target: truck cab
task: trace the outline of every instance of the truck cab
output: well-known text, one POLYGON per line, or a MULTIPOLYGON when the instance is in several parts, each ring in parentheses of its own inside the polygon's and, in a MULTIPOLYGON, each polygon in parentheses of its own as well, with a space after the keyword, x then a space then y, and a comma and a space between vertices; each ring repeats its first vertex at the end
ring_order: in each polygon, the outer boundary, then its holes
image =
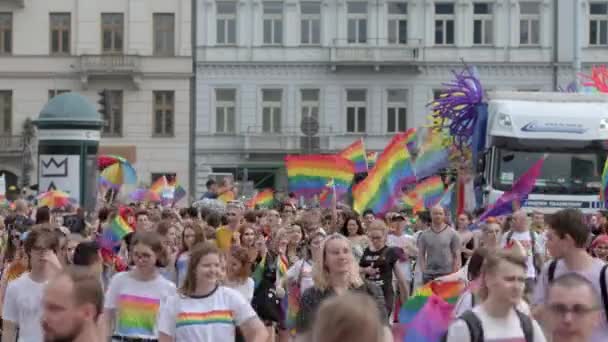
POLYGON ((523 206, 527 211, 537 210, 546 213, 551 213, 564 208, 577 208, 586 213, 592 213, 604 207, 599 198, 602 171, 606 157, 608 134, 608 94, 590 94, 523 92, 496 92, 489 94, 485 152, 483 161, 480 165, 485 180, 484 195, 484 205, 492 204, 506 191, 510 190, 513 183, 541 157, 547 155, 542 171, 536 182, 534 189, 523 206))

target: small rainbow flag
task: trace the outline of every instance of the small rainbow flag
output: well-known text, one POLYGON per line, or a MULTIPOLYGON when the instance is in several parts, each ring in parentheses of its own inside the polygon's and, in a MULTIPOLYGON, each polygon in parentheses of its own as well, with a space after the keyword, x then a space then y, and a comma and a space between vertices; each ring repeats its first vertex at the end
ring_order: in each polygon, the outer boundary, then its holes
POLYGON ((256 206, 260 208, 267 208, 271 207, 274 203, 274 193, 272 189, 266 189, 259 192, 252 198, 247 202, 247 206, 252 209, 256 208, 256 206))
POLYGON ((604 165, 603 171, 601 177, 601 185, 602 183, 600 190, 600 201, 604 203, 605 207, 608 200, 607 198, 608 184, 608 158, 607 158, 604 165))
POLYGON ((277 268, 278 276, 281 278, 285 277, 287 275, 288 267, 288 261, 286 257, 284 256, 279 256, 277 259, 277 268))
POLYGON ((111 250, 120 245, 120 242, 125 236, 134 231, 131 227, 123 217, 117 214, 116 216, 110 224, 110 225, 105 228, 100 238, 99 243, 101 247, 106 249, 111 250))
POLYGON ((285 163, 287 171, 289 191, 306 198, 312 198, 320 193, 330 179, 334 179, 337 194, 342 194, 347 192, 351 185, 355 174, 353 162, 337 155, 290 155, 285 158, 285 163))
POLYGON ((410 153, 416 150, 417 148, 417 129, 415 128, 411 128, 405 131, 406 139, 406 145, 410 153))
POLYGON ((355 173, 363 173, 368 171, 367 156, 365 151, 363 139, 360 138, 337 154, 344 158, 353 162, 355 170, 355 173))
POLYGON ((377 152, 368 152, 367 155, 368 166, 368 170, 373 168, 375 165, 377 160, 378 154, 377 152))
POLYGON ((319 196, 319 203, 321 207, 326 208, 330 208, 333 197, 335 187, 335 183, 333 179, 331 179, 325 186, 321 192, 319 196))
POLYGON ((162 196, 170 188, 169 183, 165 175, 162 175, 164 176, 158 178, 150 187, 150 191, 162 196))
POLYGON ((440 176, 433 176, 423 180, 423 181, 417 184, 415 190, 420 196, 423 199, 425 208, 431 208, 440 201, 444 192, 444 184, 440 176))
POLYGON ((453 305, 456 303, 459 297, 465 290, 465 284, 459 281, 441 282, 432 281, 419 288, 403 305, 399 315, 399 319, 401 323, 410 323, 427 302, 430 297, 434 295, 453 305))
POLYGON ((431 176, 437 173, 441 168, 445 168, 449 166, 449 157, 450 153, 449 148, 445 146, 444 140, 441 134, 430 129, 425 142, 421 147, 420 152, 414 163, 414 168, 416 172, 416 176, 418 180, 431 176))
POLYGON ((388 212, 394 205, 403 187, 408 184, 415 182, 415 177, 411 162, 410 155, 406 146, 407 142, 407 134, 403 133, 398 133, 393 138, 379 157, 377 163, 364 180, 353 187, 353 194, 354 202, 353 207, 356 212, 361 213, 366 209, 370 209, 377 214, 382 214, 388 212))

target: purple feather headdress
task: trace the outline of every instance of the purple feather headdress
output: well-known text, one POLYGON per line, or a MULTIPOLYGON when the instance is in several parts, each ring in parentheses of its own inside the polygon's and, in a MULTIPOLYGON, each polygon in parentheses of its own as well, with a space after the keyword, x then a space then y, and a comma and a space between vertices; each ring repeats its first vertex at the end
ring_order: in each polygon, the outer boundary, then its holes
POLYGON ((477 117, 476 106, 482 103, 484 92, 480 81, 468 66, 463 71, 459 73, 452 71, 455 77, 454 81, 448 83, 444 83, 445 88, 439 98, 430 103, 431 110, 432 108, 434 121, 438 123, 438 129, 447 129, 455 144, 459 149, 463 149, 470 144, 470 140, 473 133, 477 117))

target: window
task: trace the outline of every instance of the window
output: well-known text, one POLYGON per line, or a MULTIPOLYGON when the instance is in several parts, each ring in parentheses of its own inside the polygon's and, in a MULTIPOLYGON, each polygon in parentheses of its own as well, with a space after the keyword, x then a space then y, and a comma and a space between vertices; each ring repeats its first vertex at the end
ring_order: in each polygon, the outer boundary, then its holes
POLYGON ((12 51, 12 13, 0 13, 0 54, 10 54, 12 51))
POLYGON ((473 44, 478 45, 491 45, 493 42, 493 8, 492 4, 488 3, 474 3, 474 19, 473 40, 473 44))
POLYGON ((217 44, 227 45, 232 44, 236 44, 236 24, 237 6, 236 2, 232 1, 223 1, 217 3, 217 44))
POLYGON ((454 12, 454 3, 435 3, 435 45, 450 45, 454 44, 455 29, 454 26, 455 19, 454 12))
POLYGON ((589 32, 589 45, 608 45, 608 1, 603 3, 590 3, 589 32))
POLYGON ((263 125, 262 129, 264 133, 280 133, 281 129, 281 113, 282 89, 266 89, 262 91, 263 105, 263 115, 262 119, 263 125))
POLYGON ((154 55, 171 56, 175 55, 175 23, 174 14, 170 13, 154 13, 153 19, 154 33, 154 55))
POLYGON ((301 112, 302 118, 308 117, 312 117, 318 121, 319 117, 319 105, 320 107, 319 94, 320 93, 319 89, 301 89, 301 112))
POLYGON ((70 54, 70 43, 71 17, 70 13, 50 13, 50 40, 51 44, 50 49, 51 54, 70 54))
POLYGON ((281 2, 264 2, 263 7, 264 12, 263 19, 263 23, 264 27, 263 31, 264 37, 264 44, 271 45, 278 45, 282 44, 283 38, 283 6, 281 2))
POLYGON ((108 98, 107 100, 111 107, 107 109, 107 113, 104 117, 104 125, 102 133, 106 136, 118 136, 122 135, 122 128, 123 106, 123 90, 109 90, 107 93, 108 98))
POLYGON ((301 45, 319 45, 320 43, 321 10, 321 4, 318 2, 302 2, 300 8, 301 6, 301 45))
POLYGON ((61 94, 65 93, 70 92, 70 90, 62 89, 52 89, 48 91, 48 99, 50 100, 54 97, 61 94))
POLYGON ((174 91, 153 91, 154 103, 154 136, 174 136, 174 123, 175 101, 174 91))
POLYGON ((364 133, 366 130, 366 90, 357 89, 355 90, 347 90, 347 121, 347 133, 364 133))
POLYGON ((157 172, 155 173, 151 173, 151 184, 155 183, 158 179, 164 176, 167 180, 169 182, 176 180, 177 176, 175 172, 157 172))
POLYGON ((408 40, 407 33, 407 2, 388 2, 388 44, 407 44, 408 40))
POLYGON ((538 45, 540 42, 540 4, 536 2, 522 2, 519 4, 520 8, 520 45, 538 45))
POLYGON ((227 134, 235 133, 235 121, 236 99, 236 89, 216 89, 215 92, 216 124, 216 132, 227 134))
POLYGON ((387 132, 391 133, 398 132, 404 132, 407 128, 407 90, 403 89, 389 89, 387 92, 387 132))
POLYGON ((439 99, 443 93, 444 92, 443 89, 433 89, 432 92, 432 99, 435 100, 439 99))
POLYGON ((12 91, 8 90, 0 90, 0 134, 10 135, 12 131, 12 91))
POLYGON ((362 44, 367 42, 367 18, 368 2, 347 2, 348 20, 348 43, 353 44, 361 43, 362 44))
POLYGON ((102 13, 102 53, 123 53, 124 26, 123 15, 122 13, 102 13))

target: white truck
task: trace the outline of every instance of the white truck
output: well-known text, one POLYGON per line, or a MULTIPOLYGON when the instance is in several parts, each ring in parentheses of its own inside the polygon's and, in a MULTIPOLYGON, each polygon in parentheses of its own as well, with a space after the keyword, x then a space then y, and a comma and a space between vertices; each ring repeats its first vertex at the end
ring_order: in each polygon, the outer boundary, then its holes
POLYGON ((608 94, 543 93, 539 92, 494 92, 489 95, 487 128, 484 154, 482 160, 478 165, 478 171, 484 174, 483 199, 485 205, 493 203, 506 191, 510 190, 512 183, 536 161, 544 154, 548 154, 541 173, 524 207, 528 211, 536 210, 546 213, 551 213, 563 208, 577 208, 586 213, 592 213, 604 207, 599 200, 602 172, 608 147, 608 94))

